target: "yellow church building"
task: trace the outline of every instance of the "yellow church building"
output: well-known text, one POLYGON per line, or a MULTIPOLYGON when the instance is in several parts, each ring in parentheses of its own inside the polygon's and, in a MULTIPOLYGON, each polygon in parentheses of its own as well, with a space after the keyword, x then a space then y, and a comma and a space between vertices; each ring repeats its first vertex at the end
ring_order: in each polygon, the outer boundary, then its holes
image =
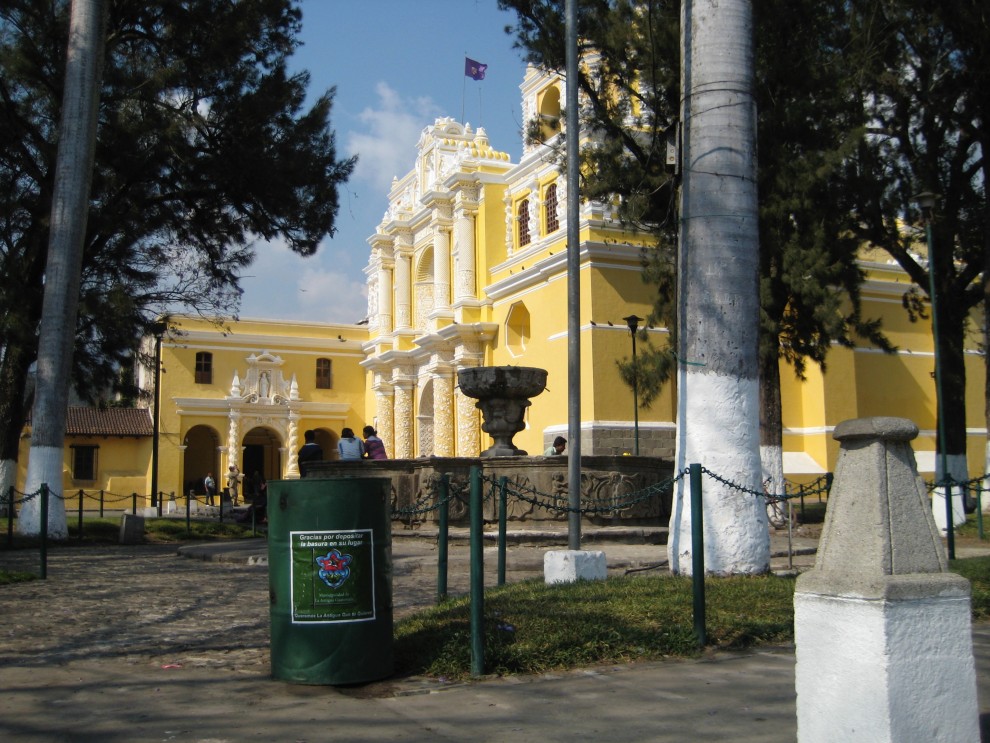
MULTIPOLYGON (((165 493, 202 492, 202 479, 210 472, 221 484, 229 466, 272 479, 299 477, 296 454, 310 428, 329 459, 334 457, 342 428, 376 427, 391 458, 475 456, 490 444, 474 402, 457 389, 457 370, 482 365, 534 366, 549 370, 547 389, 534 399, 514 444, 535 455, 568 430, 566 212, 567 182, 550 153, 561 124, 562 78, 530 68, 521 86, 524 120, 541 122, 547 144, 525 143, 519 163, 489 142, 486 132, 444 117, 422 130, 413 169, 392 183, 384 216, 369 238, 367 318, 359 325, 243 319, 222 328, 195 317, 173 318, 177 330, 162 337, 157 489, 165 493)), ((880 317, 898 353, 890 355, 869 347, 832 349, 825 376, 812 366, 800 382, 787 366, 781 367, 785 476, 799 480, 832 470, 838 449, 830 434, 842 419, 876 415, 906 416, 920 425, 918 467, 930 478, 934 470, 935 398, 930 325, 910 322, 900 303, 911 282, 895 264, 864 260, 868 279, 862 294, 864 317, 880 317)), ((632 339, 623 317, 649 315, 654 288, 642 282, 641 251, 647 238, 624 231, 610 204, 582 201, 579 220, 582 454, 631 454, 635 448, 633 392, 621 381, 616 362, 630 357, 632 339)), ((673 457, 676 390, 669 384, 652 406, 638 411, 639 450, 642 455, 673 457)), ((984 363, 975 348, 967 357, 967 420, 970 470, 982 473, 986 431, 982 414, 984 363)), ((79 480, 67 446, 64 489, 112 487, 116 476, 108 451, 121 445, 106 437, 98 464, 79 480)), ((151 492, 151 457, 147 440, 126 469, 151 492)), ((151 391, 157 382, 150 370, 143 370, 140 385, 151 391)), ((647 336, 662 342, 667 329, 649 328, 647 336)))

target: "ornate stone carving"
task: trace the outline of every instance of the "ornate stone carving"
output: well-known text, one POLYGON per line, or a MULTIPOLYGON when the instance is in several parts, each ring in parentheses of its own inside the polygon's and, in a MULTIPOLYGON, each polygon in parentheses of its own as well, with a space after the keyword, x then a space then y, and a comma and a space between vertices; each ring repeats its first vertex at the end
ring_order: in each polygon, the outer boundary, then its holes
POLYGON ((433 382, 433 388, 434 424, 433 428, 434 440, 434 453, 438 456, 447 457, 455 455, 455 447, 453 421, 453 385, 451 376, 445 372, 434 377, 433 382))
POLYGON ((395 458, 410 458, 414 457, 413 440, 413 408, 412 387, 411 383, 404 383, 395 385, 394 404, 394 430, 395 440, 394 444, 395 458))
POLYGON ((458 389, 455 393, 457 416, 457 456, 478 456, 481 449, 480 442, 480 435, 479 412, 476 408, 474 400, 466 396, 458 389))

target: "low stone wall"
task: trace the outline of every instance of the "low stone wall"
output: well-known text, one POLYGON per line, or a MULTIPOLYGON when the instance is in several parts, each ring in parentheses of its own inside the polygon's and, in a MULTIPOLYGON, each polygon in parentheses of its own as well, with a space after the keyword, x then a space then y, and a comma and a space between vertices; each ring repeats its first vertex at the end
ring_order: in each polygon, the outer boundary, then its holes
MULTIPOLYGON (((507 477, 508 491, 507 518, 518 525, 523 522, 567 521, 568 485, 567 456, 555 457, 440 458, 435 457, 406 460, 325 461, 310 463, 307 478, 345 477, 350 476, 389 477, 392 481, 392 507, 406 523, 434 523, 436 519, 437 482, 444 473, 449 475, 451 497, 449 519, 452 524, 467 525, 468 516, 469 474, 472 466, 480 466, 485 477, 507 477)), ((671 489, 641 498, 634 496, 649 487, 671 480, 674 469, 670 461, 652 457, 616 456, 584 456, 581 469, 581 508, 605 508, 634 501, 631 505, 610 513, 584 515, 583 522, 596 525, 667 525, 670 515, 671 489)), ((484 518, 488 521, 498 520, 498 498, 490 497, 491 485, 485 482, 484 518)))

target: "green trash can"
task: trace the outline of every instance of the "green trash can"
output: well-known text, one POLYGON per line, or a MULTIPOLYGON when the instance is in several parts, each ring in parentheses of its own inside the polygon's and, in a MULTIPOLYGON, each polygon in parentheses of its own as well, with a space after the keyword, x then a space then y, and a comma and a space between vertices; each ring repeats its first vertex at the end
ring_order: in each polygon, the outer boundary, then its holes
POLYGON ((338 478, 274 481, 269 483, 269 567, 272 677, 301 684, 342 685, 378 680, 393 674, 393 628, 391 538, 389 511, 391 484, 390 478, 338 478))

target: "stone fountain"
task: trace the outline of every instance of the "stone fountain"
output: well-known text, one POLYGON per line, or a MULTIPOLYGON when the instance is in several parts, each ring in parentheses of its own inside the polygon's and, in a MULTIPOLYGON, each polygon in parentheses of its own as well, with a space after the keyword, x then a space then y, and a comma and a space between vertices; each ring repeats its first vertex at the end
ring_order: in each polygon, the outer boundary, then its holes
POLYGON ((518 449, 512 442, 513 436, 524 428, 524 414, 531 403, 531 399, 546 389, 547 370, 530 367, 498 366, 465 368, 458 371, 458 384, 461 391, 467 396, 478 400, 476 407, 482 411, 484 422, 481 428, 493 438, 494 444, 479 455, 483 458, 526 455, 525 451, 518 449))

